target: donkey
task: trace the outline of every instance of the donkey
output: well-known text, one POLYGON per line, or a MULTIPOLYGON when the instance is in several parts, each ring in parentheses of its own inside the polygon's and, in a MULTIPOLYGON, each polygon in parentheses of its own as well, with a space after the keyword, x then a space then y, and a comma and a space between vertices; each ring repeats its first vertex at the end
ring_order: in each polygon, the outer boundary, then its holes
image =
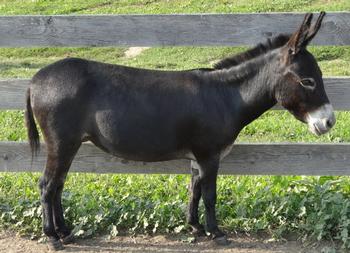
POLYGON ((124 159, 151 162, 183 158, 191 160, 191 169, 190 198, 187 216, 187 222, 197 235, 208 233, 217 244, 228 244, 227 236, 218 228, 215 211, 216 197, 216 183, 220 160, 228 153, 241 129, 276 104, 279 103, 299 120, 308 124, 310 131, 317 135, 323 134, 330 130, 336 121, 332 107, 325 92, 321 71, 314 57, 306 48, 318 31, 325 13, 321 12, 316 22, 311 26, 312 13, 306 15, 300 28, 293 35, 280 35, 245 52, 220 61, 213 68, 182 71, 162 71, 142 69, 103 63, 74 58, 61 60, 42 69, 32 78, 26 97, 26 110, 25 117, 29 140, 33 156, 38 152, 40 144, 34 116, 42 131, 47 147, 47 161, 40 184, 43 213, 43 230, 55 250, 63 249, 63 245, 74 240, 71 231, 65 223, 61 201, 63 186, 72 161, 82 142, 90 141, 103 150, 124 159), (199 223, 198 208, 200 197, 204 201, 206 227, 199 223))

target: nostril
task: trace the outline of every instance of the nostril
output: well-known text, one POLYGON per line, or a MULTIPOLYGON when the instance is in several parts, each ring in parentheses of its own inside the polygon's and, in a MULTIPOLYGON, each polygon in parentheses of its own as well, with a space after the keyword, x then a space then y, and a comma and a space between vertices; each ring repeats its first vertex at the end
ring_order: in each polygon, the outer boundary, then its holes
POLYGON ((328 119, 326 122, 326 124, 327 128, 331 128, 333 126, 332 121, 328 119))

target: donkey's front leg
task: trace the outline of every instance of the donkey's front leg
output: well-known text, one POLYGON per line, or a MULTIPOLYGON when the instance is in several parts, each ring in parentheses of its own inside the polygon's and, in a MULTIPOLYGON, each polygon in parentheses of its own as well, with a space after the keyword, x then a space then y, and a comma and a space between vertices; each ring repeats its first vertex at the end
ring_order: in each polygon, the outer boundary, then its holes
POLYGON ((217 224, 215 208, 216 202, 216 187, 217 175, 219 167, 219 159, 208 159, 205 161, 198 161, 200 168, 199 172, 200 174, 200 179, 201 191, 206 213, 205 212, 207 230, 211 235, 213 239, 217 244, 221 245, 225 245, 229 244, 226 235, 219 229, 217 224))
POLYGON ((191 226, 192 230, 192 233, 197 236, 204 236, 205 234, 205 230, 203 225, 199 223, 198 213, 198 209, 199 203, 201 196, 201 190, 200 181, 199 170, 199 166, 196 161, 191 161, 191 181, 189 187, 190 196, 190 200, 188 208, 187 219, 187 223, 191 226))

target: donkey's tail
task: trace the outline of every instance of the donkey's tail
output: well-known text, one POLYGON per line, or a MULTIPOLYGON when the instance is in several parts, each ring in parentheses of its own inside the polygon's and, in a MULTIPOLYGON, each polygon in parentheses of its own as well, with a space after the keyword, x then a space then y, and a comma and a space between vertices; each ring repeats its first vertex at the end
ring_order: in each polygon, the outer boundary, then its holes
POLYGON ((25 122, 27 130, 27 133, 31 150, 32 156, 32 160, 38 153, 40 149, 40 144, 39 135, 35 122, 31 105, 31 101, 30 88, 28 88, 26 96, 26 105, 25 118, 25 122))

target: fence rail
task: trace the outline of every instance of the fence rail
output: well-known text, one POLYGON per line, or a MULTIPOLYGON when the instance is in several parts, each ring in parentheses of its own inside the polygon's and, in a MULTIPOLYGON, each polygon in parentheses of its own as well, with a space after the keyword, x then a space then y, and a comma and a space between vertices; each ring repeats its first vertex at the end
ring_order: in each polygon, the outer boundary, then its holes
MULTIPOLYGON (((289 174, 298 175, 350 175, 350 145, 346 144, 275 144, 239 144, 235 145, 232 151, 221 163, 220 174, 263 175, 271 174, 276 175, 285 175, 289 174)), ((129 161, 117 158, 100 150, 92 144, 83 144, 73 162, 71 171, 79 172, 98 173, 155 174, 186 174, 190 172, 190 161, 186 160, 176 160, 150 163, 129 161)), ((31 154, 27 143, 19 142, 0 142, 0 171, 10 172, 29 171, 33 172, 40 171, 44 168, 46 157, 45 145, 31 167, 31 154)))
MULTIPOLYGON (((217 14, 195 15, 105 15, 57 16, 0 16, 0 47, 93 46, 179 46, 183 45, 198 46, 224 46, 253 45, 280 33, 291 33, 298 27, 303 18, 304 14, 298 13, 266 13, 264 14, 217 14)), ((282 175, 350 175, 350 144, 305 144, 301 143, 291 144, 237 144, 229 155, 221 162, 220 174, 238 174, 261 175, 265 174, 282 175)), ((72 166, 72 171, 99 173, 136 173, 159 174, 181 174, 189 172, 190 161, 184 160, 177 160, 164 162, 148 163, 125 161, 107 154, 90 144, 83 144, 72 166)), ((0 142, 0 171, 18 172, 23 171, 41 171, 45 162, 45 148, 35 160, 31 167, 31 156, 28 144, 21 142, 0 142)), ((312 42, 316 45, 350 45, 350 12, 335 12, 327 14, 320 32, 312 42)), ((24 109, 24 92, 28 86, 29 80, 17 79, 13 80, 0 80, 0 109, 24 109)), ((337 110, 350 110, 350 77, 330 77, 325 79, 325 87, 332 103, 337 110)))
MULTIPOLYGON (((168 46, 191 45, 224 46, 253 45, 265 39, 281 33, 292 33, 301 24, 304 14, 298 13, 262 13, 260 14, 206 14, 184 15, 83 15, 73 16, 69 15, 47 16, 0 16, 0 46, 4 47, 55 46, 168 46)), ((325 18, 320 32, 312 42, 317 45, 350 45, 350 12, 329 12, 325 18)))
MULTIPOLYGON (((30 80, 26 79, 14 79, 10 80, 0 80, 0 109, 4 109, 8 110, 15 109, 21 109, 25 108, 25 101, 24 96, 30 80)), ((325 87, 329 98, 331 102, 336 110, 350 110, 350 77, 330 77, 324 79, 325 83, 325 87)), ((282 109, 281 107, 277 106, 273 109, 282 109)))

